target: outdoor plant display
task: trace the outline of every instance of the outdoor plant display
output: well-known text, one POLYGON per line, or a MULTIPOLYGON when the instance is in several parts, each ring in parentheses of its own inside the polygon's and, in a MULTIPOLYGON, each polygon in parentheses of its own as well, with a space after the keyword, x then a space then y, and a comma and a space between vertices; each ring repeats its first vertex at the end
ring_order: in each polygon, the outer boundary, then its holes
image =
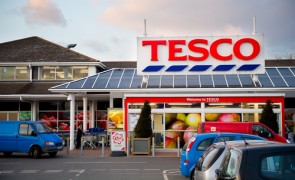
POLYGON ((136 125, 134 129, 134 137, 132 143, 132 148, 133 154, 150 154, 150 148, 151 142, 150 140, 152 135, 151 118, 151 108, 148 101, 145 101, 144 104, 143 108, 141 110, 140 116, 136 125))
POLYGON ((143 108, 141 110, 140 116, 136 125, 134 129, 134 137, 137 138, 150 138, 152 136, 151 119, 151 108, 148 101, 145 101, 144 104, 143 108))
POLYGON ((273 110, 273 108, 270 100, 267 100, 266 105, 263 109, 260 120, 259 121, 267 126, 271 129, 276 133, 280 132, 279 131, 278 123, 277 121, 277 117, 273 110))

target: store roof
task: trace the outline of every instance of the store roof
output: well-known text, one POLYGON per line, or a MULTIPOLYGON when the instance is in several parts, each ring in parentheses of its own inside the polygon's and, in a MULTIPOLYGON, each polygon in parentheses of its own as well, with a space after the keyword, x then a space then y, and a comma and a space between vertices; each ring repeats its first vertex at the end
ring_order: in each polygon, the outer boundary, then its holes
POLYGON ((157 75, 141 76, 137 75, 137 69, 132 68, 124 69, 111 69, 97 74, 74 81, 68 82, 51 88, 50 91, 69 90, 100 90, 131 89, 140 89, 163 88, 282 88, 295 87, 295 67, 266 67, 266 73, 257 75, 241 74, 212 75, 157 75))
POLYGON ((1 59, 0 64, 15 63, 29 63, 44 62, 49 63, 47 62, 53 63, 57 62, 58 63, 74 63, 72 62, 81 63, 91 63, 102 64, 97 60, 79 53, 72 50, 51 42, 36 36, 32 36, 34 37, 30 37, 13 41, 2 43, 0 43, 0 55, 1 59))

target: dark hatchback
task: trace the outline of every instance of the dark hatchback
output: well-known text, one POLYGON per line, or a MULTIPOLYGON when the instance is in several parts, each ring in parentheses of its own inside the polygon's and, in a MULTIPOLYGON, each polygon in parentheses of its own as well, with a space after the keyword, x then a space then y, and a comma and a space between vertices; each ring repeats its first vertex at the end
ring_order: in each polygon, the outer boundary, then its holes
POLYGON ((215 172, 215 179, 221 180, 226 179, 253 180, 264 180, 268 179, 283 180, 295 180, 295 144, 284 144, 278 143, 276 144, 246 144, 242 146, 233 146, 228 149, 223 159, 219 168, 215 172))

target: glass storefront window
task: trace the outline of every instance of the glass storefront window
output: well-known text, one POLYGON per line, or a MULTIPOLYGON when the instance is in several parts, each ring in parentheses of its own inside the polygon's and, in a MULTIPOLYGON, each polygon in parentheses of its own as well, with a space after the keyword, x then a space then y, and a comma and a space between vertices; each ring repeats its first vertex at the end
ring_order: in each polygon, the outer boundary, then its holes
POLYGON ((201 114, 199 113, 165 113, 165 148, 178 148, 174 145, 177 144, 177 138, 179 137, 180 142, 180 146, 183 146, 188 139, 195 133, 197 132, 197 129, 198 125, 201 121, 201 114))
POLYGON ((7 80, 14 80, 14 68, 16 67, 2 67, 2 78, 0 79, 7 80))
POLYGON ((73 66, 73 79, 78 79, 88 76, 88 67, 86 66, 73 66))
MULTIPOLYGON (((242 108, 245 109, 263 109, 265 105, 265 103, 242 103, 242 108)), ((272 103, 273 110, 274 109, 279 109, 281 105, 280 104, 282 103, 272 103)))
POLYGON ((9 66, 5 67, 0 67, 0 80, 29 80, 30 76, 30 74, 29 67, 25 66, 9 66))
POLYGON ((24 66, 19 66, 21 67, 15 67, 15 79, 18 80, 28 80, 30 77, 30 72, 28 67, 24 66))
POLYGON ((201 107, 201 103, 166 103, 165 106, 165 108, 199 108, 201 107))
POLYGON ((235 103, 227 102, 223 102, 221 103, 205 103, 205 108, 241 108, 241 103, 235 103))
POLYGON ((55 75, 56 71, 55 70, 55 66, 43 66, 45 67, 40 67, 41 71, 40 69, 41 76, 42 78, 40 79, 47 80, 53 80, 55 79, 55 75))
POLYGON ((242 122, 241 115, 242 114, 236 113, 205 113, 205 121, 209 121, 222 122, 242 122))
POLYGON ((69 79, 79 79, 88 76, 88 66, 42 66, 44 67, 40 67, 40 79, 47 80, 52 80, 69 79))
MULTIPOLYGON (((129 109, 141 109, 143 107, 143 103, 129 103, 128 105, 129 109)), ((162 109, 164 108, 164 104, 162 103, 150 103, 151 108, 154 109, 162 109)))
POLYGON ((32 119, 31 116, 31 111, 23 111, 19 112, 19 120, 22 121, 28 121, 32 119))

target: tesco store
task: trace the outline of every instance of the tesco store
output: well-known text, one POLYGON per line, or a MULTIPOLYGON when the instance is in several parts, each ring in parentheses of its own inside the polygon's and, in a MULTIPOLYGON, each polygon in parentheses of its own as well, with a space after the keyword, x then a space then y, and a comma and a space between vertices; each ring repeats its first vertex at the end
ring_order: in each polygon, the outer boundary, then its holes
MULTIPOLYGON (((295 67, 265 67, 263 36, 259 35, 248 35, 250 36, 198 37, 139 37, 137 43, 137 68, 113 68, 97 74, 50 88, 52 92, 67 94, 71 102, 71 122, 74 122, 75 99, 83 97, 85 111, 90 108, 86 100, 96 96, 109 98, 110 106, 108 114, 108 130, 123 130, 128 138, 132 138, 132 132, 137 122, 144 101, 149 100, 152 110, 152 128, 154 133, 156 148, 160 150, 169 150, 177 148, 177 137, 180 137, 181 144, 185 143, 190 135, 196 131, 199 121, 236 122, 258 122, 267 99, 273 103, 273 109, 276 114, 279 125, 279 134, 284 135, 285 108, 284 106, 286 97, 295 97, 295 67), (122 102, 122 108, 113 108, 114 99, 122 102)), ((126 141, 127 148, 130 142, 126 141)), ((71 135, 75 132, 71 130, 71 135)))

